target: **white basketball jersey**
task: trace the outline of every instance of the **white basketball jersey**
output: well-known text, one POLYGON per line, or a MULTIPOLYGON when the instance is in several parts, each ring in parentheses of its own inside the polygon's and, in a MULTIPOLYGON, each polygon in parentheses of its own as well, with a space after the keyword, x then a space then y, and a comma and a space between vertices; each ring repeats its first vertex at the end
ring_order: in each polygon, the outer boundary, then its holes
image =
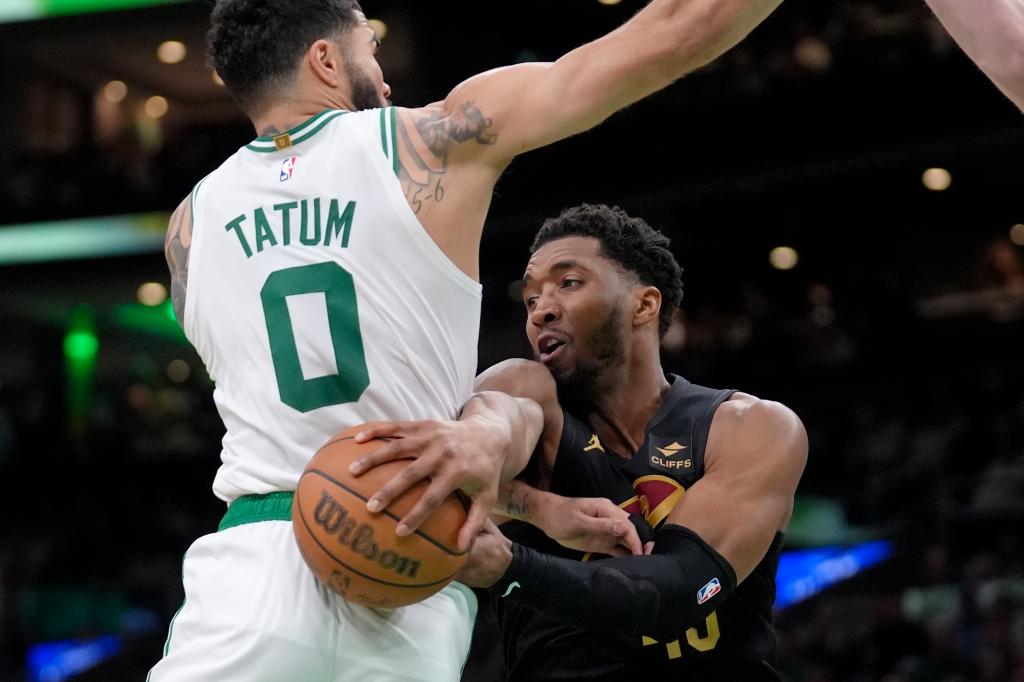
POLYGON ((227 502, 241 495, 293 489, 306 463, 320 446, 340 430, 370 420, 453 419, 470 393, 476 369, 481 287, 448 259, 415 218, 398 182, 394 108, 356 112, 327 110, 281 136, 258 139, 241 149, 197 186, 192 194, 193 229, 183 327, 215 382, 214 399, 226 428, 221 465, 214 482, 214 493, 227 502))

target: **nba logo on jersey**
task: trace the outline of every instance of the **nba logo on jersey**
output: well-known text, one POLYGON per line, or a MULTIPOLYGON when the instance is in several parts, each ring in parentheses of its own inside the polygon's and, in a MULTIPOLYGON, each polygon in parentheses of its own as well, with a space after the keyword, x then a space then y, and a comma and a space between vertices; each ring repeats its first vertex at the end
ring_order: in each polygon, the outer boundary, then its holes
POLYGON ((697 601, 698 605, 703 604, 721 591, 721 586, 718 578, 714 578, 700 589, 697 594, 697 601))
POLYGON ((280 172, 279 180, 282 182, 289 180, 292 176, 297 160, 297 156, 293 156, 283 161, 280 172))

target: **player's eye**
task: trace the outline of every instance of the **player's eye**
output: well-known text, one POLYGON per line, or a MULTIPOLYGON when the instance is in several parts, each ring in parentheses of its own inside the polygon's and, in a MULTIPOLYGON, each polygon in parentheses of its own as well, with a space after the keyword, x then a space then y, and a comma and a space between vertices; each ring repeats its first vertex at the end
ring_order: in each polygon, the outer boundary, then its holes
POLYGON ((562 282, 562 288, 576 288, 583 283, 581 280, 573 278, 565 278, 562 282))
POLYGON ((532 309, 536 304, 538 297, 536 296, 530 296, 524 299, 525 304, 528 309, 532 309))

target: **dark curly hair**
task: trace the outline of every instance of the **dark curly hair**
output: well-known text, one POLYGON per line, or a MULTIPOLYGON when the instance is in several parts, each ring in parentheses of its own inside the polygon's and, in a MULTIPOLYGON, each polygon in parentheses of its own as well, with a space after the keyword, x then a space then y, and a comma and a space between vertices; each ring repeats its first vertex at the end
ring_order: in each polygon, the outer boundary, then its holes
POLYGON ((324 38, 338 38, 357 25, 356 11, 362 11, 357 0, 217 0, 211 15, 211 27, 207 35, 209 61, 243 109, 250 112, 256 109, 265 98, 290 83, 305 52, 315 41, 324 38))
POLYGON ((557 217, 546 220, 538 232, 530 249, 531 255, 545 244, 558 239, 574 236, 596 237, 601 245, 601 253, 638 279, 642 284, 656 287, 662 294, 659 324, 659 335, 664 336, 682 299, 683 292, 682 269, 669 249, 670 239, 641 219, 631 217, 620 208, 601 205, 582 204, 565 210, 557 217))

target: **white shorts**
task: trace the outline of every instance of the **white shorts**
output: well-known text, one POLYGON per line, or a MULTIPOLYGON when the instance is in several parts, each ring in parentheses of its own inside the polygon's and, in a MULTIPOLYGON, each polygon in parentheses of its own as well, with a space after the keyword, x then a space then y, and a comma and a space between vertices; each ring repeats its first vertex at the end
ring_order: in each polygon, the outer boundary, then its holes
MULTIPOLYGON (((297 549, 290 520, 245 521, 197 539, 187 551, 183 563, 184 604, 171 623, 163 657, 150 672, 147 682, 458 682, 468 653, 478 603, 470 588, 454 582, 424 602, 393 610, 377 610, 350 603, 316 581, 297 549)), ((277 506, 283 511, 287 500, 279 499, 277 506)))

